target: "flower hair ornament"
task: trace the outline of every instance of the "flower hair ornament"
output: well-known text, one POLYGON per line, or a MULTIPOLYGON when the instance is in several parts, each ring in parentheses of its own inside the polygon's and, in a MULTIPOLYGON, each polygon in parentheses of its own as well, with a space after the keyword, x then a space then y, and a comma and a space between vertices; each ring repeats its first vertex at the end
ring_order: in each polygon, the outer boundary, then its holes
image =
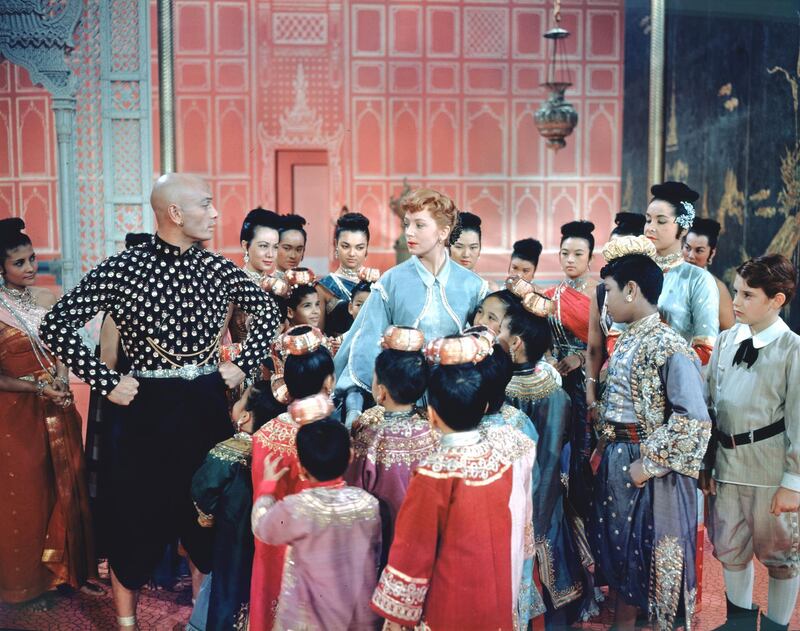
POLYGON ((425 342, 424 335, 422 331, 413 327, 404 326, 391 325, 385 331, 381 339, 381 347, 384 349, 389 349, 408 352, 415 352, 420 351, 424 348, 425 342))
POLYGON ((303 425, 326 418, 334 411, 334 405, 329 395, 322 393, 293 401, 288 407, 288 412, 292 419, 298 424, 303 425))
POLYGON ((553 313, 553 301, 549 298, 537 292, 532 284, 519 277, 510 277, 506 282, 507 289, 521 300, 523 307, 531 314, 541 317, 547 317, 553 313))
POLYGON ((296 288, 302 285, 312 285, 315 281, 315 275, 313 271, 307 268, 302 268, 298 267, 286 271, 285 274, 286 281, 292 289, 296 288))
POLYGON ((602 252, 603 257, 607 263, 624 256, 633 255, 644 255, 653 258, 658 254, 655 246, 651 240, 641 235, 637 236, 629 235, 624 235, 611 240, 603 247, 602 252))
POLYGON ((475 338, 479 342, 484 359, 493 353, 497 337, 493 331, 484 325, 479 325, 477 326, 470 327, 464 331, 464 334, 475 338))
POLYGON ((681 200, 680 205, 685 210, 685 214, 678 215, 675 220, 676 223, 684 229, 688 230, 692 227, 696 215, 694 205, 690 202, 681 200))
POLYGON ((275 296, 283 298, 287 297, 291 290, 291 288, 288 282, 282 278, 269 276, 262 281, 260 286, 265 291, 275 296))
POLYGON ((371 283, 375 282, 379 280, 381 274, 379 269, 362 266, 358 269, 357 273, 359 280, 371 283))
POLYGON ((476 364, 483 360, 488 355, 483 351, 484 347, 474 335, 461 335, 434 339, 426 345, 424 352, 425 357, 429 364, 444 366, 442 365, 476 364))

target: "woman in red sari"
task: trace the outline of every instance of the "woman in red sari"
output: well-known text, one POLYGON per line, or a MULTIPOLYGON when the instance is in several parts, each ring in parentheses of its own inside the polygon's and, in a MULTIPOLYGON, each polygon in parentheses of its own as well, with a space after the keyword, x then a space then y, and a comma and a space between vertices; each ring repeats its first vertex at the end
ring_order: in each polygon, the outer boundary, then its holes
MULTIPOLYGON (((566 278, 555 287, 548 288, 544 293, 553 299, 553 311, 549 318, 553 337, 553 352, 557 362, 556 368, 562 376, 563 387, 571 400, 570 449, 562 464, 562 472, 569 475, 568 492, 569 503, 576 514, 572 519, 584 569, 593 564, 583 527, 591 495, 591 475, 589 464, 592 446, 592 429, 587 417, 585 373, 589 332, 590 304, 595 293, 596 281, 587 277, 594 247, 593 224, 588 221, 573 221, 562 226, 559 259, 566 278)), ((593 601, 594 594, 587 568, 587 586, 580 616, 585 620, 599 612, 593 601)))
MULTIPOLYGON (((0 476, 2 480, 0 520, 0 602, 19 603, 36 599, 58 585, 82 586, 88 578, 96 576, 81 437, 81 420, 73 404, 68 371, 54 359, 38 338, 38 328, 42 317, 55 300, 51 292, 33 287, 38 267, 30 239, 22 231, 24 224, 20 218, 0 220, 0 268, 4 282, 0 288, 0 434, 2 441, 0 452, 0 476)), ((47 607, 47 599, 39 605, 47 607)))

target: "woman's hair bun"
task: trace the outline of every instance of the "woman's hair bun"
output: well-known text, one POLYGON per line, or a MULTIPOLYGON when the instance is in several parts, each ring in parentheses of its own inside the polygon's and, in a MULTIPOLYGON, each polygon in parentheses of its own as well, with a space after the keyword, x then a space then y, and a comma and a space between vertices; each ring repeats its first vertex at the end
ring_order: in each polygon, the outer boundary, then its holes
POLYGON ((22 232, 25 228, 25 223, 20 217, 12 217, 0 220, 0 237, 6 237, 10 235, 14 235, 22 232))
POLYGON ((585 238, 592 235, 592 233, 595 227, 591 221, 583 220, 569 222, 561 226, 561 233, 563 237, 581 237, 585 238))
POLYGON ((289 214, 285 215, 281 215, 281 231, 292 230, 303 230, 307 222, 305 218, 296 214, 289 214))
POLYGON ((463 211, 459 213, 459 226, 461 230, 479 230, 483 221, 481 219, 478 215, 468 211, 463 211))
POLYGON ((518 241, 513 244, 512 257, 516 257, 531 262, 538 267, 538 263, 543 247, 540 241, 532 238, 526 238, 518 241))
POLYGON ((337 219, 336 225, 337 231, 368 231, 370 223, 369 219, 361 213, 355 212, 349 212, 342 215, 337 219))

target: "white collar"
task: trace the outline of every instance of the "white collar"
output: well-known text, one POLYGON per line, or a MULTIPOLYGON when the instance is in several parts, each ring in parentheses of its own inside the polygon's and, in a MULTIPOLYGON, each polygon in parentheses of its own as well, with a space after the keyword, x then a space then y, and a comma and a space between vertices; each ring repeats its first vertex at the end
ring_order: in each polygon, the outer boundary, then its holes
POLYGON ((438 279, 440 284, 446 286, 449 278, 451 263, 450 257, 446 248, 444 251, 445 261, 437 275, 433 274, 425 267, 417 256, 411 256, 413 263, 424 285, 430 289, 438 279))
POLYGON ((753 338, 753 348, 758 349, 763 348, 778 338, 791 328, 779 317, 773 324, 757 334, 753 335, 752 331, 749 325, 741 324, 736 325, 737 329, 734 338, 734 343, 738 345, 749 338, 753 338))
POLYGON ((441 435, 441 446, 446 447, 459 447, 477 444, 481 439, 481 432, 477 430, 471 430, 459 432, 454 432, 447 434, 441 435))

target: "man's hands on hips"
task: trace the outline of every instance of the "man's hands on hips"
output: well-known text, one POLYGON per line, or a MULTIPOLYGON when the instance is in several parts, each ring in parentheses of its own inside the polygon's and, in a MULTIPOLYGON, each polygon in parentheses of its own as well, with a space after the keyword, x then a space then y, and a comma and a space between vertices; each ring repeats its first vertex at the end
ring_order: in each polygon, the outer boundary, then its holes
POLYGON ((124 375, 113 390, 108 395, 108 400, 116 405, 125 406, 129 405, 136 395, 138 391, 139 383, 136 379, 128 375, 124 375))
POLYGON ((218 370, 226 386, 230 389, 238 387, 244 380, 246 375, 237 365, 229 361, 219 363, 218 370))

